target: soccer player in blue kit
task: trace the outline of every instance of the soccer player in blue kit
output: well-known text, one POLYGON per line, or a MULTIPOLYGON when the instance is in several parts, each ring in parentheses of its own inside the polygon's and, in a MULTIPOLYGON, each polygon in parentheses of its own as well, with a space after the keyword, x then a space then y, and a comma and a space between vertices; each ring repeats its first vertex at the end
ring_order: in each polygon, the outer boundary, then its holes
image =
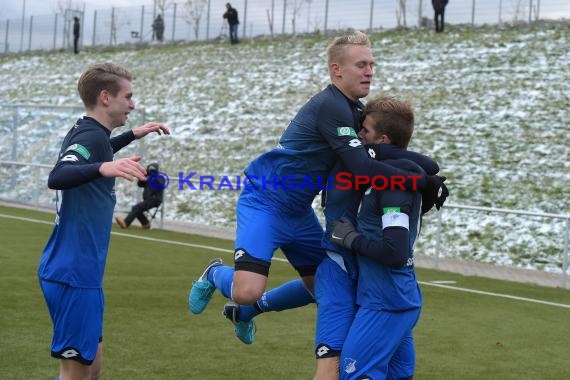
MULTIPOLYGON (((412 330, 419 318, 422 302, 421 292, 414 271, 414 246, 420 229, 421 215, 428 211, 422 204, 422 195, 419 191, 391 190, 379 190, 369 186, 363 195, 356 220, 357 227, 347 218, 342 218, 334 224, 330 241, 355 252, 359 270, 356 295, 357 311, 343 346, 340 361, 340 379, 392 379, 404 380, 414 378, 415 354, 412 330)), ((413 132, 413 111, 406 102, 399 107, 407 107, 409 117, 407 122, 393 123, 377 120, 377 124, 384 143, 406 149, 413 132)), ((393 165, 421 174, 425 171, 413 162, 403 159, 388 161, 393 165)))
POLYGON ((102 343, 104 298, 102 286, 115 204, 115 176, 130 180, 146 180, 146 169, 138 163, 142 157, 136 156, 114 160, 113 154, 135 140, 143 137, 152 132, 170 134, 169 129, 162 123, 150 122, 115 137, 110 137, 112 130, 125 125, 129 114, 134 108, 131 74, 121 66, 109 63, 91 65, 81 76, 78 82, 78 92, 86 108, 86 115, 78 120, 64 138, 57 161, 48 178, 48 188, 56 190, 56 219, 52 233, 42 253, 38 270, 39 281, 53 324, 51 355, 60 360, 59 379, 64 380, 87 379, 91 380, 100 378, 102 362, 102 343))
MULTIPOLYGON (((326 249, 327 256, 321 263, 316 271, 314 292, 317 304, 317 316, 315 346, 317 362, 316 380, 325 379, 336 379, 339 375, 339 357, 356 312, 356 283, 358 275, 358 264, 353 254, 348 250, 330 241, 333 223, 343 217, 350 221, 355 222, 357 211, 365 188, 345 188, 345 184, 337 181, 327 189, 325 207, 326 231, 321 245, 326 249)), ((408 104, 392 97, 377 97, 368 101, 363 111, 362 127, 358 134, 359 139, 366 147, 367 151, 372 158, 390 163, 395 159, 406 159, 415 162, 429 174, 436 174, 439 170, 437 163, 425 156, 386 142, 384 131, 388 125, 396 129, 400 126, 413 125, 413 113, 408 104)), ((337 173, 347 172, 344 166, 340 161, 333 170, 332 178, 337 178, 337 173)), ((383 181, 377 181, 378 187, 383 185, 383 181)), ((390 184, 386 184, 386 191, 390 190, 390 184)))
MULTIPOLYGON (((352 175, 368 176, 383 175, 387 177, 398 175, 406 177, 410 172, 370 159, 356 135, 360 125, 362 103, 358 100, 369 94, 374 62, 370 41, 364 33, 356 32, 350 35, 335 38, 327 48, 328 66, 332 83, 313 97, 301 108, 281 137, 278 147, 256 158, 244 171, 248 179, 248 186, 242 190, 237 205, 237 224, 234 259, 235 267, 225 266, 220 259, 212 260, 190 290, 189 306, 192 313, 199 314, 204 310, 216 289, 239 304, 252 305, 262 296, 266 288, 269 269, 274 252, 280 248, 301 277, 307 290, 312 293, 315 270, 326 255, 320 244, 324 232, 312 207, 313 200, 321 189, 317 184, 323 184, 337 160, 341 160, 352 175)), ((445 200, 446 189, 441 176, 423 176, 416 181, 431 203, 442 204, 445 200)), ((416 184, 409 178, 404 185, 411 190, 416 184)), ((247 328, 255 327, 250 323, 247 328)))

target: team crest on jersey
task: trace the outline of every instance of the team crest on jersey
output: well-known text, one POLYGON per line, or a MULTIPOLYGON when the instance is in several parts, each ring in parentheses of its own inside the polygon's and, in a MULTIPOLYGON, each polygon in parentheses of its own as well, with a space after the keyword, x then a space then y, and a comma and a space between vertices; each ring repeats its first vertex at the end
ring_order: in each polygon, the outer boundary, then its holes
POLYGON ((340 136, 348 136, 357 137, 355 130, 351 127, 341 127, 337 128, 337 135, 340 136))
POLYGON ((356 371, 356 360, 351 358, 345 358, 344 361, 344 371, 345 373, 350 374, 356 371))

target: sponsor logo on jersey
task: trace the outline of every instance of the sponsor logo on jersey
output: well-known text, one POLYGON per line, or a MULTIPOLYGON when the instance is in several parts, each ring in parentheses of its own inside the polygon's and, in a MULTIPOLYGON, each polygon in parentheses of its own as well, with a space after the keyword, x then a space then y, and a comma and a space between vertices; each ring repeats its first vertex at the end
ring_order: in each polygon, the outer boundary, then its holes
POLYGON ((348 136, 357 137, 357 135, 355 131, 352 127, 340 127, 338 128, 337 129, 337 135, 340 136, 348 136))
POLYGON ((79 159, 74 155, 70 154, 65 156, 59 161, 64 162, 77 162, 79 159))
POLYGON ((358 147, 362 145, 361 141, 358 139, 357 138, 350 140, 350 142, 348 144, 349 146, 354 147, 358 147))
POLYGON ((72 145, 68 147, 65 151, 66 152, 72 151, 77 153, 82 156, 85 160, 88 160, 90 156, 90 153, 87 148, 86 148, 80 144, 72 144, 72 145))
POLYGON ((369 156, 374 159, 376 158, 376 152, 373 150, 375 149, 369 148, 368 151, 369 156))

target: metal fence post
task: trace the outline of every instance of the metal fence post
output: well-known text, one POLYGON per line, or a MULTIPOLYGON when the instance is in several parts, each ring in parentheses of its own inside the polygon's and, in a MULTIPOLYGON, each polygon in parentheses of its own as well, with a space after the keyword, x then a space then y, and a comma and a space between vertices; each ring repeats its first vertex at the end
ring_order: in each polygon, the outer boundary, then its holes
POLYGON ((139 42, 143 43, 144 19, 144 5, 142 5, 141 8, 141 16, 140 29, 139 42))
POLYGON ((4 52, 7 53, 8 53, 9 50, 8 45, 8 41, 9 27, 10 21, 8 18, 6 21, 5 44, 5 47, 4 52))
POLYGON ((328 23, 329 2, 329 0, 325 0, 325 13, 324 18, 325 16, 324 25, 324 35, 327 35, 328 23))
POLYGON ((442 216, 444 209, 445 208, 441 208, 437 214, 438 214, 438 218, 436 240, 436 246, 435 248, 436 250, 434 258, 434 268, 438 269, 439 265, 439 258, 441 247, 441 242, 443 231, 443 227, 442 216))
POLYGON ((32 35, 33 20, 33 16, 30 16, 29 34, 28 49, 26 50, 31 51, 32 35))
POLYGON ((473 0, 472 3, 472 13, 471 22, 472 26, 474 25, 475 11, 475 6, 476 0, 473 0))
POLYGON ((283 0, 283 10, 282 27, 282 34, 285 34, 285 24, 286 16, 287 0, 283 0))
POLYGON ((115 24, 114 26, 115 18, 114 16, 115 12, 115 7, 112 7, 111 10, 111 14, 110 35, 109 46, 113 46, 113 38, 115 31, 115 24))
POLYGON ((172 21, 172 36, 171 40, 174 41, 175 39, 175 27, 177 8, 177 4, 175 1, 174 5, 172 21))
POLYGON ((562 282, 561 287, 565 289, 567 285, 567 280, 569 260, 569 251, 570 229, 570 217, 566 221, 565 235, 564 240, 563 257, 562 278, 562 282))
POLYGON ((418 13, 418 27, 422 27, 422 23, 423 9, 423 5, 422 0, 419 0, 418 13))
POLYGON ((208 0, 207 5, 207 9, 206 28, 206 41, 209 41, 210 20, 211 3, 211 2, 212 1, 208 0))
POLYGON ((58 15, 56 12, 55 17, 54 28, 53 45, 53 50, 57 49, 56 48, 57 30, 58 19, 58 15))
MULTIPOLYGON (((18 147, 18 136, 19 114, 17 105, 14 109, 13 118, 13 124, 12 128, 13 132, 13 139, 11 157, 11 161, 17 161, 18 150, 17 145, 18 147)), ((12 189, 16 188, 16 177, 17 179, 16 170, 16 166, 12 164, 11 183, 11 187, 12 189)))
POLYGON ((96 38, 96 33, 97 15, 97 10, 95 10, 94 13, 93 28, 92 45, 93 46, 95 46, 96 38))
POLYGON ((248 2, 249 1, 245 0, 244 5, 244 11, 243 24, 242 39, 244 39, 246 38, 247 22, 247 18, 248 2))
POLYGON ((373 26, 373 20, 374 4, 374 0, 371 0, 370 3, 370 10, 369 27, 369 33, 371 33, 373 26))

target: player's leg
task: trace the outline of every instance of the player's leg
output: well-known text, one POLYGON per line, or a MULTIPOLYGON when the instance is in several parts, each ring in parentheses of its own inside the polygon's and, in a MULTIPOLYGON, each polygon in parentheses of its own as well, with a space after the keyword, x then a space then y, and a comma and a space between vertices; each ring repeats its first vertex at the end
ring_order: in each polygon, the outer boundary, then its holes
POLYGON ((341 266, 331 259, 326 257, 319 266, 316 273, 314 290, 317 303, 317 315, 315 345, 315 353, 317 361, 315 380, 339 379, 339 358, 347 335, 354 318, 356 310, 355 299, 356 283, 341 266))
POLYGON ((415 350, 412 332, 411 329, 407 335, 401 340, 400 344, 391 359, 389 363, 387 379, 390 380, 409 380, 413 379, 415 368, 415 350))
POLYGON ((92 373, 97 376, 101 371, 101 358, 100 341, 101 343, 104 302, 102 289, 95 289, 73 288, 68 285, 41 280, 41 286, 54 327, 51 348, 51 356, 60 359, 60 379, 89 379, 92 373))
POLYGON ((407 336, 418 319, 420 309, 401 312, 390 312, 368 309, 361 307, 357 312, 355 319, 351 327, 341 354, 340 365, 340 379, 359 379, 367 377, 375 379, 386 379, 388 375, 390 362, 405 336, 407 336))
POLYGON ((222 266, 221 259, 208 265, 198 280, 194 282, 190 294, 190 309, 196 314, 202 312, 210 300, 215 289, 219 289, 225 297, 234 299, 238 303, 252 305, 261 297, 266 287, 270 264, 273 253, 278 247, 282 223, 279 219, 279 215, 275 216, 275 211, 258 205, 254 197, 244 192, 240 195, 236 211, 237 225, 234 260, 235 267, 222 266))
POLYGON ((262 313, 273 311, 281 311, 301 307, 314 302, 313 298, 303 284, 302 280, 298 279, 288 282, 266 292, 263 295, 254 305, 240 305, 233 301, 230 301, 224 305, 223 313, 234 325, 235 334, 243 343, 249 344, 253 343, 255 332, 255 323, 253 318, 262 313))

